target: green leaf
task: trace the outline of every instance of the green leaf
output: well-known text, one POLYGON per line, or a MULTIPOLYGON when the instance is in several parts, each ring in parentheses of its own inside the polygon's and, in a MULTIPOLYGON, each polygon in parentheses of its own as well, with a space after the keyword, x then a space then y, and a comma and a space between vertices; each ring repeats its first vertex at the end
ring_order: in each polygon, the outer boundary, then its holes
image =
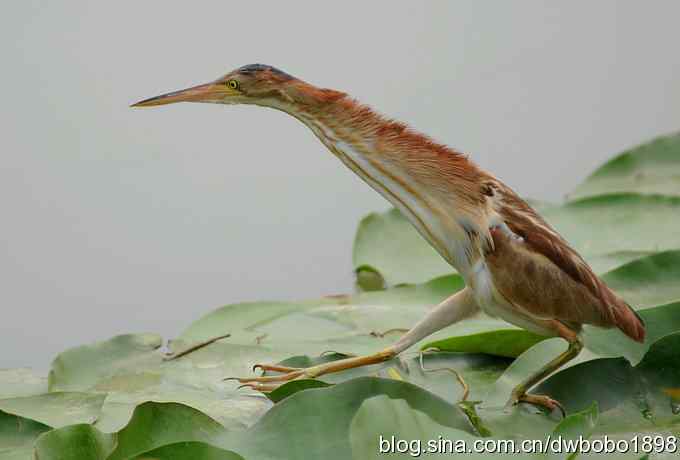
POLYGON ((483 332, 466 336, 457 336, 427 343, 422 348, 432 347, 445 351, 452 351, 472 353, 478 352, 490 354, 498 356, 517 357, 526 350, 540 341, 545 340, 546 336, 542 336, 520 329, 500 329, 495 331, 483 332))
POLYGON ((629 150, 611 159, 599 168, 580 185, 576 189, 570 196, 576 199, 590 196, 614 193, 635 192, 639 193, 673 195, 680 196, 680 133, 657 138, 652 141, 629 150))
POLYGON ((118 336, 108 340, 73 348, 61 354, 53 361, 49 376, 49 391, 76 391, 101 390, 105 391, 111 388, 118 388, 122 385, 131 390, 136 390, 153 384, 153 377, 139 371, 149 367, 156 367, 161 361, 161 356, 155 351, 162 346, 162 338, 155 334, 131 334, 118 336), (130 372, 136 373, 128 379, 121 379, 120 376, 130 372))
MULTIPOLYGON (((388 458, 412 459, 422 456, 429 458, 449 458, 456 453, 464 453, 472 444, 476 437, 468 432, 437 423, 428 414, 413 408, 405 399, 394 399, 382 394, 365 399, 352 419, 349 430, 352 458, 358 460, 366 460, 388 458), (446 448, 452 452, 445 452, 446 448)), ((480 455, 465 456, 469 458, 500 458, 500 455, 480 455)))
POLYGON ((639 314, 645 323, 646 329, 646 338, 643 344, 632 341, 616 329, 604 329, 592 327, 586 327, 583 334, 587 349, 595 356, 602 357, 623 357, 633 364, 637 364, 645 354, 651 345, 664 336, 680 330, 680 301, 639 311, 639 314))
POLYGON ((47 378, 36 374, 33 370, 26 368, 17 368, 15 369, 0 369, 0 399, 35 395, 43 393, 47 391, 47 378))
POLYGON ((12 414, 16 414, 36 421, 55 428, 78 423, 93 423, 100 415, 105 395, 79 392, 55 392, 39 395, 4 399, 0 400, 0 410, 12 414))
POLYGON ((193 408, 181 404, 147 402, 136 408, 128 424, 116 433, 105 433, 88 424, 79 424, 71 425, 44 433, 38 439, 36 445, 36 456, 42 460, 48 459, 63 460, 118 460, 138 458, 168 458, 193 458, 202 459, 221 458, 239 460, 241 457, 211 446, 221 440, 226 434, 225 428, 214 420, 193 408), (225 454, 220 457, 215 456, 219 454, 225 454))
POLYGON ((542 215, 588 260, 594 256, 601 256, 622 251, 645 252, 657 252, 672 249, 680 248, 680 232, 672 231, 680 225, 680 197, 671 197, 654 195, 621 194, 617 195, 604 195, 573 201, 563 206, 547 209, 542 215))
POLYGON ((332 385, 321 380, 315 379, 302 379, 300 380, 296 380, 290 381, 270 392, 267 396, 270 400, 276 403, 297 392, 313 388, 322 388, 332 385))
POLYGON ((652 255, 656 253, 656 251, 647 251, 621 250, 603 254, 591 255, 587 257, 587 261, 595 273, 601 275, 628 263, 644 257, 652 255))
POLYGON ((393 208, 383 213, 372 213, 362 219, 355 237, 353 253, 353 263, 356 271, 360 273, 368 267, 371 271, 379 273, 388 285, 392 286, 402 283, 423 283, 436 277, 456 272, 422 237, 398 210, 393 208))
MULTIPOLYGON (((582 411, 571 414, 564 418, 555 428, 552 433, 552 439, 564 442, 570 442, 574 443, 580 439, 588 439, 593 433, 598 423, 599 413, 597 403, 594 402, 590 407, 582 411)), ((552 450, 541 457, 547 458, 565 458, 572 459, 578 456, 577 451, 570 454, 558 451, 560 449, 550 449, 552 450)))
POLYGON ((11 460, 17 459, 32 459, 33 444, 39 435, 50 430, 50 427, 35 421, 0 411, 0 458, 11 460))
POLYGON ((374 396, 404 401, 411 407, 426 414, 437 423, 446 427, 469 432, 471 428, 467 420, 457 407, 418 387, 407 382, 369 377, 362 377, 330 387, 305 390, 288 397, 275 406, 249 430, 226 437, 220 446, 236 452, 245 458, 262 460, 307 458, 312 459, 344 460, 350 458, 352 446, 349 433, 352 420, 364 401, 374 396))
POLYGON ((603 278, 609 286, 625 299, 628 303, 636 308, 645 308, 673 301, 680 300, 680 250, 672 250, 641 258, 624 265, 604 275, 603 278))
MULTIPOLYGON (((94 392, 105 398, 95 425, 104 432, 116 432, 128 422, 136 406, 147 401, 182 403, 204 412, 231 429, 244 429, 255 421, 271 404, 264 399, 255 400, 240 392, 236 392, 233 385, 221 381, 225 377, 233 374, 235 367, 242 373, 250 372, 250 365, 245 360, 244 348, 218 342, 176 360, 166 361, 159 349, 160 337, 148 334, 117 336, 109 340, 68 350, 55 359, 50 376, 51 387, 55 389, 64 388, 94 392)), ((182 341, 175 341, 173 346, 183 346, 182 341)), ((72 410, 79 410, 75 404, 72 410)))
POLYGON ((42 435, 38 440, 35 447, 36 458, 43 460, 103 460, 108 459, 116 444, 116 436, 104 433, 87 424, 76 424, 53 430, 42 435))
POLYGON ((150 450, 180 441, 194 441, 209 442, 221 436, 225 431, 221 424, 202 413, 190 407, 174 403, 146 403, 137 407, 128 425, 117 434, 118 444, 116 448, 108 458, 108 460, 120 460, 133 458, 150 450))
POLYGON ((167 445, 144 453, 137 457, 136 460, 231 460, 244 460, 242 457, 232 452, 201 442, 192 441, 190 442, 181 442, 167 445))

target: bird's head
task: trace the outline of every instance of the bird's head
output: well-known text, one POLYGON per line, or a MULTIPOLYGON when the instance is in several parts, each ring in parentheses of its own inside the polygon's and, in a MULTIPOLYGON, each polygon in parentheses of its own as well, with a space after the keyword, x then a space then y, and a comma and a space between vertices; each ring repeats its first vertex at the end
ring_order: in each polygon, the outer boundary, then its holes
POLYGON ((272 107, 286 110, 289 106, 312 103, 316 99, 327 99, 331 96, 345 94, 330 90, 322 90, 306 83, 272 66, 260 64, 250 64, 232 71, 214 81, 196 86, 143 100, 132 105, 132 107, 145 107, 163 105, 179 102, 196 102, 230 104, 253 104, 272 107))

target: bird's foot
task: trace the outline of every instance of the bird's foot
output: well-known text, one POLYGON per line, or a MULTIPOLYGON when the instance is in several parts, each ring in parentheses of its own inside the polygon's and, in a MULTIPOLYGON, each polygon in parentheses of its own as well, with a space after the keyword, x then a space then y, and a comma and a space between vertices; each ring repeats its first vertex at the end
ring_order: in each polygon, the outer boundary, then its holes
POLYGON ((265 375, 239 378, 235 377, 226 378, 225 380, 235 380, 242 384, 239 388, 246 387, 262 392, 271 392, 283 384, 290 381, 300 379, 311 379, 319 376, 344 370, 382 362, 390 359, 396 355, 391 349, 387 349, 371 355, 350 357, 305 368, 296 368, 273 364, 257 364, 253 366, 253 370, 260 369, 265 373, 268 371, 278 372, 281 374, 271 375, 265 375))
POLYGON ((245 377, 241 378, 235 377, 228 377, 223 380, 235 380, 242 384, 239 388, 247 387, 264 393, 272 391, 283 384, 291 380, 306 378, 312 378, 305 373, 306 369, 290 367, 272 364, 254 364, 253 371, 260 369, 264 372, 261 376, 245 377), (269 371, 278 372, 281 374, 271 375, 265 375, 269 371))
POLYGON ((521 394, 513 394, 506 404, 506 409, 511 407, 521 402, 527 403, 547 409, 551 413, 558 408, 563 418, 566 417, 566 411, 560 402, 545 395, 539 395, 527 393, 523 393, 521 394))

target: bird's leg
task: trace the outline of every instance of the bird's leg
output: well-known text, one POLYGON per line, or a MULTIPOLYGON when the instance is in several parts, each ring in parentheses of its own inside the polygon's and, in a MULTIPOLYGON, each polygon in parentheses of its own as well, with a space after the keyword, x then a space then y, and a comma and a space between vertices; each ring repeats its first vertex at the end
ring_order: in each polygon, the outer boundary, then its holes
MULTIPOLYGON (((435 332, 449 325, 459 321, 476 313, 479 309, 469 288, 465 288, 445 300, 432 310, 418 323, 392 345, 374 354, 346 358, 302 369, 292 368, 288 369, 280 368, 284 373, 278 375, 240 378, 234 378, 246 386, 264 392, 271 391, 283 383, 291 380, 317 377, 327 374, 358 367, 384 362, 394 357, 417 342, 435 332)), ((270 369, 276 371, 281 366, 256 364, 254 368, 270 369)))
POLYGON ((566 340, 569 344, 567 350, 559 355, 523 381, 512 390, 511 396, 506 405, 507 408, 520 402, 525 402, 544 407, 551 411, 559 409, 564 417, 566 415, 565 410, 559 402, 545 395, 538 395, 527 393, 528 390, 535 385, 562 366, 573 359, 579 354, 583 347, 583 343, 578 334, 565 326, 561 323, 555 321, 557 330, 560 336, 566 340))

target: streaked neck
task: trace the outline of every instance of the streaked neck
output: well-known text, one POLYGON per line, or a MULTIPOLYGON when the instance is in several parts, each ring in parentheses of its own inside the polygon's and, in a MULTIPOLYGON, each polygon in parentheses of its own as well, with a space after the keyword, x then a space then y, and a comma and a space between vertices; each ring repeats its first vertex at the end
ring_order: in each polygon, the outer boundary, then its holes
POLYGON ((387 119, 348 98, 344 98, 327 105, 310 109, 297 107, 286 110, 307 125, 328 149, 361 178, 402 212, 427 241, 450 263, 460 271, 467 271, 471 262, 468 232, 478 224, 474 217, 476 204, 467 191, 473 187, 481 171, 464 156, 411 130, 404 125, 387 119))

